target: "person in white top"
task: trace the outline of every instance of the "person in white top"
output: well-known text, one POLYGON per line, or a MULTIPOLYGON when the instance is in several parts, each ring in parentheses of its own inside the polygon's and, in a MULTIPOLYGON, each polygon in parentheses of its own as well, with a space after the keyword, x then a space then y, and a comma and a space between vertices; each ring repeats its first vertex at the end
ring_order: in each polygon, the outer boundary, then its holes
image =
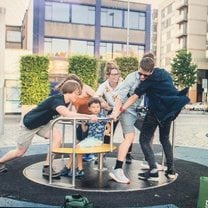
MULTIPOLYGON (((122 83, 122 80, 120 76, 120 71, 117 65, 113 62, 107 62, 106 65, 105 69, 106 81, 101 84, 100 85, 95 93, 95 95, 93 96, 101 98, 102 106, 107 112, 108 115, 111 114, 113 109, 115 105, 115 101, 118 96, 119 90, 122 83)), ((127 164, 131 164, 131 158, 132 160, 131 154, 132 146, 130 146, 127 157, 126 158, 126 162, 127 164)), ((105 136, 104 141, 104 143, 109 144, 110 142, 110 138, 109 136, 105 136)), ((119 121, 118 120, 114 122, 113 129, 113 133, 114 133, 119 121)))

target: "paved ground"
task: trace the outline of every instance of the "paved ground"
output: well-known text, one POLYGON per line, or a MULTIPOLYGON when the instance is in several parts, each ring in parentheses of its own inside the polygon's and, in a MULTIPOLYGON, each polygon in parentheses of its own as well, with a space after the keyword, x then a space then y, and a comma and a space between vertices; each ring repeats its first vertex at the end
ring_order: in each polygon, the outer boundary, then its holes
MULTIPOLYGON (((175 122, 175 145, 180 146, 204 148, 208 148, 208 138, 205 133, 208 133, 208 113, 198 112, 182 112, 175 122)), ((0 136, 0 147, 16 146, 16 140, 18 133, 17 129, 19 125, 20 119, 20 115, 6 115, 5 118, 4 135, 0 136)), ((116 130, 114 138, 114 142, 121 142, 123 138, 121 129, 120 125, 116 130)), ((33 141, 33 144, 46 144, 49 142, 38 136, 36 136, 33 141)), ((155 143, 158 143, 158 131, 155 136, 155 143)), ((70 137, 71 136, 70 132, 72 131, 70 127, 67 133, 70 137)), ((138 142, 138 135, 137 137, 134 142, 138 142)))
MULTIPOLYGON (((208 166, 208 138, 206 135, 208 132, 208 113, 200 112, 189 112, 183 111, 180 115, 175 122, 175 147, 175 156, 176 158, 199 163, 208 166)), ((20 115, 5 115, 4 135, 0 135, 0 156, 16 145, 16 137, 19 135, 17 130, 19 125, 20 119, 20 115)), ((46 207, 46 205, 37 204, 31 203, 27 203, 23 202, 0 197, 0 207, 46 207)), ((28 154, 46 153, 47 147, 48 141, 46 141, 40 137, 36 136, 33 141, 33 144, 29 150, 28 154)), ((114 138, 114 142, 121 142, 123 138, 122 137, 122 133, 120 125, 116 132, 114 138)), ((176 207, 172 205, 167 205, 163 206, 154 206, 154 208, 159 208, 176 207)), ((158 132, 156 132, 155 139, 155 143, 158 143, 158 132)), ((70 137, 71 128, 67 129, 67 134, 70 137)), ((137 137, 134 142, 138 142, 138 135, 137 137)))

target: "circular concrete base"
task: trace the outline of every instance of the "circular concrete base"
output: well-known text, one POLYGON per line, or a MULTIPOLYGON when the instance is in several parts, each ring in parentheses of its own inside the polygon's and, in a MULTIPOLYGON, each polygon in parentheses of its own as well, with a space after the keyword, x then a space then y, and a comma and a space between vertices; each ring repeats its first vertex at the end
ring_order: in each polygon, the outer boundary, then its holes
MULTIPOLYGON (((42 172, 43 162, 39 162, 29 166, 25 168, 23 172, 25 177, 34 182, 45 185, 58 188, 74 190, 84 191, 115 192, 136 191, 140 190, 151 189, 167 185, 175 181, 177 177, 174 179, 169 179, 164 175, 164 171, 159 171, 159 182, 147 181, 138 179, 138 173, 145 171, 140 169, 142 161, 134 160, 131 165, 124 164, 123 168, 126 176, 130 178, 131 182, 130 184, 124 184, 118 183, 113 180, 109 177, 109 173, 112 169, 115 164, 116 159, 107 157, 104 163, 104 167, 103 171, 97 170, 97 165, 94 164, 94 161, 90 162, 84 162, 84 166, 85 176, 81 178, 76 178, 75 183, 75 187, 72 187, 72 179, 68 177, 62 177, 59 179, 54 179, 50 185, 48 179, 42 176, 42 172)), ((61 170, 64 166, 66 159, 56 159, 53 166, 57 171, 61 170)))

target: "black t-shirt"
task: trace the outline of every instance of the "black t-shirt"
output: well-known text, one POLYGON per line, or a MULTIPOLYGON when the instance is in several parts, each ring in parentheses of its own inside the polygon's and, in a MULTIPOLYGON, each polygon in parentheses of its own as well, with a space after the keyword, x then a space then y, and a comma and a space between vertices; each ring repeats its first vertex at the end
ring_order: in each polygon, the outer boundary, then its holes
POLYGON ((30 111, 24 116, 23 120, 23 124, 29 129, 34 129, 46 124, 53 119, 58 115, 59 115, 56 109, 59 106, 68 106, 69 104, 70 103, 65 103, 64 98, 64 96, 60 94, 58 94, 47 98, 47 99, 40 103, 37 107, 30 111))

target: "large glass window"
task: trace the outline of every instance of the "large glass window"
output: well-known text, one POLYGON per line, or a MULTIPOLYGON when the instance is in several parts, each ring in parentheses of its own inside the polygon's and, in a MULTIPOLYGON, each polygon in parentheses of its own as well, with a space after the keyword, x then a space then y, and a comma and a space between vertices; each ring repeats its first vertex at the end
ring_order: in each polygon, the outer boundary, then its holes
MULTIPOLYGON (((112 59, 118 57, 123 56, 128 53, 127 52, 126 44, 112 43, 106 43, 102 42, 100 45, 100 56, 105 59, 112 59)), ((143 56, 145 48, 144 46, 138 45, 129 45, 129 55, 133 56, 138 58, 143 56)))
POLYGON ((50 2, 46 2, 45 5, 45 19, 48 20, 54 21, 69 22, 70 13, 69 4, 62 3, 50 2))
POLYGON ((74 23, 85 24, 89 24, 94 25, 95 23, 95 7, 91 6, 77 5, 72 5, 72 13, 71 22, 74 23))
POLYGON ((123 20, 122 15, 123 11, 122 10, 118 10, 112 9, 102 8, 101 11, 101 26, 119 27, 122 27, 122 18, 123 20))
POLYGON ((68 55, 69 49, 68 44, 68 40, 62 39, 49 38, 45 38, 44 47, 44 53, 46 54, 50 54, 48 55, 53 56, 66 57, 67 53, 68 55))
MULTIPOLYGON (((129 27, 130 29, 145 30, 145 14, 144 12, 140 12, 130 11, 129 16, 129 27)), ((128 22, 128 13, 129 12, 125 11, 125 16, 124 27, 127 28, 128 22)))
POLYGON ((53 57, 64 57, 66 58, 70 53, 70 55, 75 54, 81 54, 94 55, 94 42, 90 41, 86 41, 70 40, 65 39, 49 38, 45 38, 44 43, 44 53, 53 57))
POLYGON ((71 40, 70 43, 70 54, 86 54, 94 56, 94 42, 89 41, 85 41, 71 40))

